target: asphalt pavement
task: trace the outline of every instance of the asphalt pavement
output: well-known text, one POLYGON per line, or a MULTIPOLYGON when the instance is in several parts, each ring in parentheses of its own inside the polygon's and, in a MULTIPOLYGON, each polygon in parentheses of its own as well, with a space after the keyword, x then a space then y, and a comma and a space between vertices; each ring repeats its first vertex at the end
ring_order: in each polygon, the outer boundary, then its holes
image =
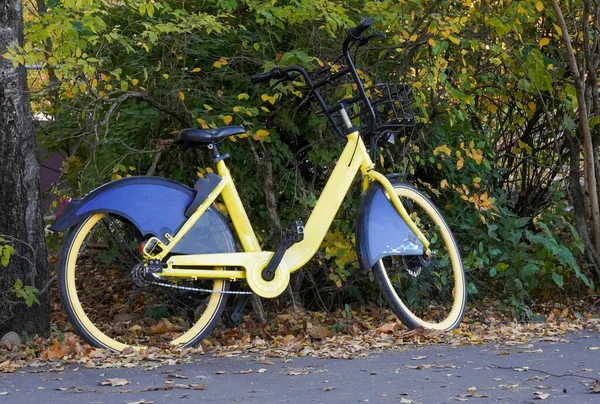
POLYGON ((259 358, 252 354, 229 357, 200 356, 192 363, 154 368, 87 369, 82 365, 71 364, 23 368, 13 373, 0 374, 0 403, 161 403, 177 404, 193 403, 416 403, 497 402, 520 403, 600 403, 600 381, 597 385, 599 393, 591 393, 595 378, 600 380, 600 334, 583 332, 552 341, 541 341, 510 346, 499 345, 407 347, 403 350, 371 353, 366 357, 349 360, 302 357, 294 358, 259 358))

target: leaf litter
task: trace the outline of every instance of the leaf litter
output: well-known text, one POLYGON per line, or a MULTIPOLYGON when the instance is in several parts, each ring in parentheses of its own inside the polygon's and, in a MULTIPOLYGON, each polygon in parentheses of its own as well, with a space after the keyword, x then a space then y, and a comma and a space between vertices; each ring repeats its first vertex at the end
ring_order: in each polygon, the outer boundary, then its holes
MULTIPOLYGON (((285 361, 296 356, 348 359, 367 356, 372 352, 387 350, 404 350, 439 344, 448 346, 481 345, 491 343, 506 346, 527 346, 532 341, 564 341, 567 333, 585 330, 600 331, 600 319, 591 313, 582 315, 583 310, 564 309, 550 306, 543 310, 546 321, 522 323, 495 309, 490 305, 484 309, 468 308, 462 326, 451 332, 430 331, 420 328, 408 331, 388 309, 365 309, 351 312, 351 317, 339 310, 333 313, 311 312, 301 310, 281 312, 265 325, 255 322, 250 315, 245 316, 242 324, 233 329, 218 327, 198 347, 181 349, 152 347, 144 350, 129 348, 118 354, 108 350, 91 347, 74 333, 60 330, 70 328, 61 312, 53 311, 53 321, 57 330, 49 339, 36 337, 19 346, 12 346, 10 350, 0 346, 0 372, 10 373, 27 366, 35 368, 45 364, 43 371, 50 371, 53 367, 47 365, 58 364, 53 370, 61 372, 60 366, 71 364, 95 369, 140 367, 151 370, 161 366, 194 362, 207 352, 219 357, 233 357, 243 355, 254 355, 258 363, 272 365, 274 357, 285 361)), ((414 355, 412 360, 423 360, 422 355, 414 355)), ((589 350, 598 350, 600 347, 588 347, 589 350)), ((517 372, 526 368, 515 368, 517 372)))

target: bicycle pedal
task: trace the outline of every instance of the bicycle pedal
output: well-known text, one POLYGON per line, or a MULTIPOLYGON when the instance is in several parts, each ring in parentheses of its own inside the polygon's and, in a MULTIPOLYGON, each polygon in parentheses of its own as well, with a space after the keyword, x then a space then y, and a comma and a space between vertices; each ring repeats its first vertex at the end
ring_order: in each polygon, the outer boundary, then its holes
POLYGON ((288 226, 287 233, 288 238, 291 243, 296 243, 302 241, 304 238, 304 225, 302 221, 295 221, 288 226))

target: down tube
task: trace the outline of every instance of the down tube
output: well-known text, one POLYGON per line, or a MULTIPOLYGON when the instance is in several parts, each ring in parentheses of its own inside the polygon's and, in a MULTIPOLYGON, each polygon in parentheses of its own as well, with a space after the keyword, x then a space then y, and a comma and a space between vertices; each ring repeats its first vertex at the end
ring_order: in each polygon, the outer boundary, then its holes
POLYGON ((369 165, 370 161, 365 146, 357 132, 348 135, 348 142, 316 204, 305 226, 305 237, 303 241, 295 244, 286 251, 283 260, 291 272, 298 270, 312 258, 320 246, 346 195, 361 165, 369 165))

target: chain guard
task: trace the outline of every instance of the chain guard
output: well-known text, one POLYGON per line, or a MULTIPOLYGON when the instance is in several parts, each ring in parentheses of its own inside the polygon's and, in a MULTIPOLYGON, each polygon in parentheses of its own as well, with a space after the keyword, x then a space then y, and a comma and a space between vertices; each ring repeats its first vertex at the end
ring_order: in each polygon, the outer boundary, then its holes
POLYGON ((160 276, 151 270, 148 270, 147 266, 140 262, 133 267, 131 272, 134 284, 139 287, 144 288, 151 286, 157 286, 174 289, 196 292, 210 293, 231 294, 239 295, 252 294, 251 291, 216 290, 214 289, 202 288, 178 285, 167 281, 160 281, 160 276))

